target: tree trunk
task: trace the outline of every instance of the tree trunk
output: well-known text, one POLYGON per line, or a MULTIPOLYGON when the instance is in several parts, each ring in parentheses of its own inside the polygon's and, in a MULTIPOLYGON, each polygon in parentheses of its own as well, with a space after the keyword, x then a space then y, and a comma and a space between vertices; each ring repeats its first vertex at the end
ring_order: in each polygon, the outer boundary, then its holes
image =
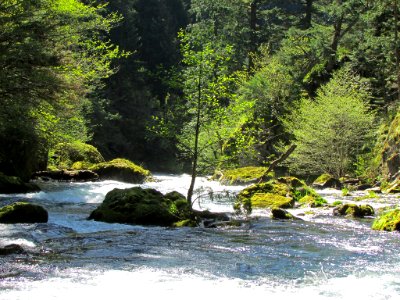
POLYGON ((195 142, 193 154, 192 165, 191 181, 187 196, 187 200, 192 206, 192 200, 197 173, 197 168, 199 152, 199 147, 198 142, 199 144, 200 126, 201 107, 202 87, 201 83, 202 79, 202 60, 200 63, 199 77, 198 80, 198 93, 196 118, 195 133, 195 142))
POLYGON ((334 25, 334 34, 331 45, 330 50, 328 61, 326 68, 327 73, 330 74, 333 70, 335 66, 337 57, 337 52, 339 44, 341 38, 343 21, 343 16, 342 14, 334 25))
POLYGON ((248 72, 250 73, 254 66, 253 59, 253 55, 257 50, 257 16, 258 2, 259 1, 255 0, 251 2, 250 7, 250 22, 249 20, 250 32, 251 35, 250 40, 249 50, 248 61, 249 59, 248 72))
POLYGON ((312 24, 312 16, 313 4, 314 0, 306 0, 305 16, 303 20, 303 27, 304 29, 308 29, 311 28, 312 24))

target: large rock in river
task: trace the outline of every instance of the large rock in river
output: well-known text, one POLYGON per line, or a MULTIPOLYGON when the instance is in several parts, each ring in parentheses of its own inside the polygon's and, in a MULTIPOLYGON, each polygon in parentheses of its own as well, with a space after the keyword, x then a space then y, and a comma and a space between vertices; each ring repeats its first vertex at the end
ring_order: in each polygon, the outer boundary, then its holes
POLYGON ((0 223, 12 224, 19 223, 46 223, 48 220, 48 212, 42 207, 38 205, 22 202, 16 202, 16 203, 0 208, 0 223))
POLYGON ((142 183, 151 175, 149 171, 141 167, 126 159, 119 159, 121 158, 110 161, 97 164, 90 168, 90 170, 98 174, 101 180, 114 180, 121 181, 129 183, 142 183))
POLYGON ((237 199, 234 205, 235 210, 239 212, 251 213, 253 208, 290 208, 294 206, 295 202, 307 195, 315 196, 315 200, 321 198, 313 189, 309 187, 302 181, 294 177, 280 177, 280 178, 269 180, 271 181, 254 184, 244 189, 238 194, 237 199))
POLYGON ((313 187, 322 189, 329 188, 341 189, 342 187, 342 185, 340 181, 329 174, 322 174, 312 183, 313 187))
POLYGON ((334 208, 333 213, 334 215, 339 216, 344 216, 351 217, 362 218, 366 216, 373 216, 375 213, 373 207, 367 204, 368 205, 359 205, 361 206, 354 204, 344 204, 334 208))
POLYGON ((169 193, 164 195, 155 189, 144 189, 140 187, 135 187, 128 189, 114 189, 107 194, 102 204, 95 210, 91 214, 89 219, 111 223, 119 223, 145 225, 172 226, 177 222, 189 219, 192 217, 189 203, 184 196, 176 192, 169 193))

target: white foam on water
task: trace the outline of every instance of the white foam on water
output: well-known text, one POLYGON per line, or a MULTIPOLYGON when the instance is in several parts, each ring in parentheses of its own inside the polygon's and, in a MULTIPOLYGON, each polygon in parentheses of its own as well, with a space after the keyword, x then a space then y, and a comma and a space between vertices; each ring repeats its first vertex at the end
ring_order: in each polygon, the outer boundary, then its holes
POLYGON ((18 238, 14 238, 16 239, 10 238, 1 238, 0 241, 0 247, 3 247, 8 245, 15 244, 22 246, 24 248, 28 247, 29 248, 35 248, 36 246, 36 244, 32 241, 26 240, 28 239, 18 238))
POLYGON ((219 278, 207 275, 187 274, 183 271, 177 270, 168 271, 144 268, 132 271, 113 270, 102 272, 91 272, 83 270, 64 270, 60 277, 51 278, 43 281, 26 284, 18 290, 0 291, 0 299, 17 300, 39 300, 55 299, 59 300, 82 299, 134 299, 142 296, 148 299, 275 299, 306 299, 372 299, 376 300, 385 299, 400 299, 399 292, 400 278, 387 275, 381 277, 372 275, 361 277, 351 276, 340 278, 325 279, 316 278, 316 284, 306 284, 302 286, 297 284, 280 284, 267 278, 259 278, 253 281, 234 278, 219 278))

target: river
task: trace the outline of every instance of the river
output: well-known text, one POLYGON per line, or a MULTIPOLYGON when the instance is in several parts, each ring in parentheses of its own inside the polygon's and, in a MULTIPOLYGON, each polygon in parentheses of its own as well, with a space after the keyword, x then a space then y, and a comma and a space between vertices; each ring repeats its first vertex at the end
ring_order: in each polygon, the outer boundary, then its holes
MULTIPOLYGON (((370 229, 372 219, 356 220, 333 217, 330 208, 316 214, 300 214, 304 220, 284 221, 271 220, 266 211, 254 211, 253 215, 259 217, 248 224, 239 227, 217 228, 181 228, 177 229, 110 224, 86 220, 91 211, 102 202, 106 193, 114 188, 126 188, 134 185, 111 181, 83 183, 42 183, 43 192, 20 195, 0 195, 0 206, 19 199, 42 205, 49 211, 49 222, 45 224, 24 224, 10 225, 0 224, 0 247, 13 243, 21 244, 28 253, 0 257, 0 299, 8 300, 87 299, 134 299, 144 297, 148 299, 216 299, 220 298, 237 299, 359 299, 400 299, 400 237, 398 233, 377 232, 370 229)), ((156 175, 156 182, 144 184, 164 192, 175 190, 185 193, 190 181, 189 176, 156 175)), ((203 197, 196 204, 196 208, 209 209, 216 212, 232 212, 232 199, 228 197, 203 197)), ((212 191, 225 191, 236 192, 244 187, 223 186, 200 177, 196 186, 204 195, 212 191)), ((322 191, 327 199, 331 202, 341 197, 339 193, 332 191, 322 191)), ((385 200, 397 204, 397 198, 393 197, 385 200)), ((377 206, 386 204, 377 202, 377 206)))

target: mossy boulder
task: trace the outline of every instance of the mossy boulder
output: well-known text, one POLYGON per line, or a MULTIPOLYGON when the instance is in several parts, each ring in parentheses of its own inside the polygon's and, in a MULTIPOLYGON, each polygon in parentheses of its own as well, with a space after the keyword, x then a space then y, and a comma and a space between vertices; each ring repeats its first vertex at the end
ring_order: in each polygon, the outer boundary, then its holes
POLYGON ((394 209, 396 210, 389 211, 376 218, 372 225, 372 229, 374 230, 389 231, 400 231, 400 209, 394 209))
POLYGON ((216 171, 212 179, 220 181, 222 184, 235 185, 246 184, 254 182, 259 181, 264 174, 267 168, 263 167, 257 167, 249 166, 240 168, 224 170, 220 171, 216 171))
POLYGON ((278 207, 293 207, 295 202, 307 195, 319 196, 313 189, 309 187, 302 181, 295 177, 281 177, 270 181, 254 184, 242 190, 238 195, 234 207, 236 211, 241 212, 250 213, 253 207, 257 207, 261 208, 268 207, 278 206, 273 204, 272 198, 282 203, 286 203, 282 206, 278 207))
POLYGON ((0 173, 0 194, 22 193, 36 192, 40 191, 40 188, 36 184, 23 182, 20 178, 12 176, 7 176, 2 173, 0 173))
POLYGON ((299 199, 299 204, 312 207, 322 207, 326 205, 327 205, 327 201, 323 198, 318 195, 312 194, 308 194, 303 197, 299 199))
POLYGON ((255 193, 251 198, 251 202, 253 207, 260 208, 272 208, 274 207, 279 208, 292 208, 294 205, 294 199, 290 197, 285 197, 278 194, 268 193, 255 193))
POLYGON ((280 208, 274 208, 271 210, 272 216, 272 218, 275 219, 282 220, 295 219, 295 217, 291 214, 285 210, 280 208))
POLYGON ((49 153, 49 167, 52 169, 87 169, 95 164, 99 163, 104 162, 104 159, 100 152, 93 146, 85 143, 79 142, 73 142, 71 143, 60 143, 55 146, 49 153))
POLYGON ((189 204, 183 195, 175 192, 164 195, 155 189, 144 189, 140 187, 134 187, 129 189, 114 189, 107 194, 102 204, 95 210, 91 214, 89 218, 98 221, 113 223, 148 225, 167 226, 182 225, 181 221, 188 223, 192 219, 192 212, 189 204))
POLYGON ((373 207, 369 205, 359 205, 361 206, 354 204, 344 204, 339 206, 335 207, 333 213, 337 216, 343 216, 359 218, 363 218, 366 216, 373 216, 375 213, 373 207))
POLYGON ((12 224, 19 223, 47 223, 48 219, 48 212, 41 206, 23 202, 16 202, 16 203, 0 208, 0 223, 12 224))
POLYGON ((98 174, 101 180, 114 180, 121 181, 129 183, 142 183, 151 175, 149 171, 141 167, 126 159, 119 158, 110 161, 97 164, 90 168, 90 170, 98 174))
POLYGON ((313 182, 312 186, 316 188, 322 188, 320 189, 330 188, 341 189, 342 187, 342 183, 337 179, 332 176, 333 175, 327 174, 322 174, 313 182))

